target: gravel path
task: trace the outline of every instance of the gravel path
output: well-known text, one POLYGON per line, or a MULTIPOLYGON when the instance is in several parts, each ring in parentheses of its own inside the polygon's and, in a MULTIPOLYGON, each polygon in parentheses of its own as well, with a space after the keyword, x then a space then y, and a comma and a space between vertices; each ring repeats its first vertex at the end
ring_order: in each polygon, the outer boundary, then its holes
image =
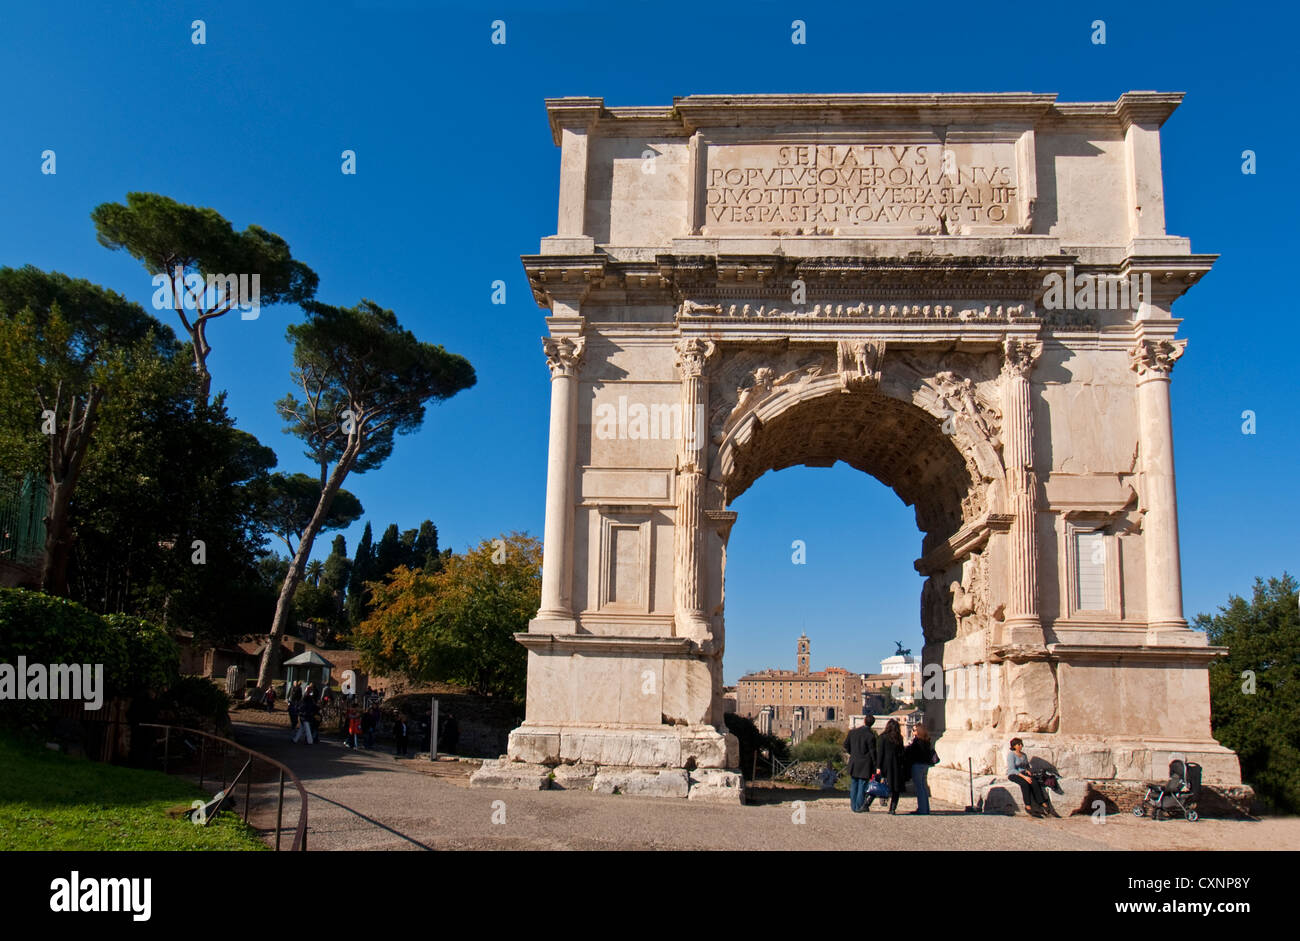
POLYGON ((935 803, 930 817, 904 815, 916 805, 914 799, 905 795, 895 817, 877 808, 865 815, 852 815, 844 792, 755 792, 761 803, 738 807, 582 792, 469 789, 467 777, 474 766, 456 761, 396 760, 389 749, 354 752, 329 739, 312 747, 290 743, 286 727, 236 721, 238 740, 293 767, 310 794, 309 848, 313 850, 532 849, 733 849, 999 850, 1004 849, 1090 850, 1109 849, 1300 849, 1300 818, 1281 818, 1258 822, 1203 820, 1195 824, 1177 821, 1158 823, 1117 814, 1101 826, 1084 816, 1039 822, 1022 816, 965 815, 959 807, 935 803), (798 823, 797 799, 803 798, 803 823, 798 823))

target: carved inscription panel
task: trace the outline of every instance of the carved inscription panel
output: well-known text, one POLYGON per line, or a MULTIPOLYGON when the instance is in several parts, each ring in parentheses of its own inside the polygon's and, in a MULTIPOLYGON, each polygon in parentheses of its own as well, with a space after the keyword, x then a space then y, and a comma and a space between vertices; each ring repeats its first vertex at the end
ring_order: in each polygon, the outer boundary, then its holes
POLYGON ((895 234, 961 234, 1022 231, 1027 224, 1026 195, 1022 182, 1015 139, 948 142, 933 138, 926 142, 768 143, 709 144, 704 172, 701 229, 703 234, 746 233, 780 235, 884 233, 895 234))

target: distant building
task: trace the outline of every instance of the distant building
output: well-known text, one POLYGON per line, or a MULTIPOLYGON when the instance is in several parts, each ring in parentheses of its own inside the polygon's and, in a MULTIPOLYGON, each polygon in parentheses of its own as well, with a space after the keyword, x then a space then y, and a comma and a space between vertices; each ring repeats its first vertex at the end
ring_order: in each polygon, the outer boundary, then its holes
POLYGON ((782 737, 793 737, 797 742, 817 728, 829 725, 848 730, 849 716, 862 713, 863 703, 862 681, 859 675, 843 668, 833 667, 815 672, 811 670, 810 640, 804 634, 797 641, 796 671, 770 670, 745 675, 739 680, 736 689, 738 714, 754 720, 760 729, 782 737))
POLYGON ((874 674, 863 674, 861 678, 864 691, 868 696, 876 696, 878 701, 871 712, 883 707, 886 692, 890 692, 893 697, 905 702, 913 702, 922 685, 921 664, 919 658, 905 654, 896 654, 881 660, 881 672, 874 674))

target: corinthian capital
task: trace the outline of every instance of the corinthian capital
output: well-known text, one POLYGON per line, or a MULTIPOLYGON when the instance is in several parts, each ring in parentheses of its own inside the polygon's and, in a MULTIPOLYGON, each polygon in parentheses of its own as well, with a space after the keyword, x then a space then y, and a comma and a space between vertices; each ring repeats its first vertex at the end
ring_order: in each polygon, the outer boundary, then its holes
POLYGON ((1009 337, 1004 341, 1003 348, 1004 355, 1003 370, 1004 374, 1017 378, 1028 378, 1040 356, 1043 350, 1043 344, 1037 341, 1020 338, 1009 337))
POLYGON ((552 378, 575 376, 582 360, 585 348, 585 337, 569 338, 542 337, 543 346, 552 378))
POLYGON ((685 338, 677 341, 675 348, 677 368, 683 378, 700 377, 708 360, 716 353, 716 344, 712 341, 700 338, 685 338))
POLYGON ((1138 340, 1130 350, 1130 368, 1143 378, 1152 377, 1167 378, 1170 374, 1174 364, 1183 354, 1187 340, 1148 339, 1143 338, 1138 340))

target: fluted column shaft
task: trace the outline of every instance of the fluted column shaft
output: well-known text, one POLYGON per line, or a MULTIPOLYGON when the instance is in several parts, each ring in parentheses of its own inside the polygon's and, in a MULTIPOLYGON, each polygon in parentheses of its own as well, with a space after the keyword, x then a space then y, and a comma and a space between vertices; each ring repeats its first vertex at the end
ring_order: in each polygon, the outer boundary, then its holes
POLYGON ((1004 345, 1004 396, 1003 453, 1007 476, 1008 501, 1014 518, 1010 530, 1009 573, 1010 577, 1006 623, 1014 641, 1041 641, 1041 629, 1038 605, 1036 501, 1033 467, 1033 413, 1029 375, 1042 350, 1042 343, 1009 338, 1004 345), (1030 636, 1016 638, 1016 631, 1030 631, 1030 636))
POLYGON ((1185 629, 1187 625, 1183 615, 1170 390, 1170 380, 1173 364, 1182 354, 1186 341, 1144 339, 1138 341, 1131 353, 1132 367, 1139 377, 1137 389, 1144 514, 1143 527, 1146 567, 1147 617, 1149 630, 1185 629))
POLYGON ((703 572, 704 540, 704 509, 707 463, 705 416, 707 410, 708 388, 704 368, 715 347, 711 341, 687 338, 676 345, 677 364, 681 381, 682 437, 678 447, 677 500, 674 534, 675 578, 675 615, 680 632, 702 644, 712 636, 707 615, 703 572))
POLYGON ((574 503, 573 483, 577 441, 578 373, 586 338, 543 338, 552 380, 548 453, 546 507, 543 540, 543 558, 541 603, 537 618, 541 620, 563 621, 572 619, 572 555, 574 503))

